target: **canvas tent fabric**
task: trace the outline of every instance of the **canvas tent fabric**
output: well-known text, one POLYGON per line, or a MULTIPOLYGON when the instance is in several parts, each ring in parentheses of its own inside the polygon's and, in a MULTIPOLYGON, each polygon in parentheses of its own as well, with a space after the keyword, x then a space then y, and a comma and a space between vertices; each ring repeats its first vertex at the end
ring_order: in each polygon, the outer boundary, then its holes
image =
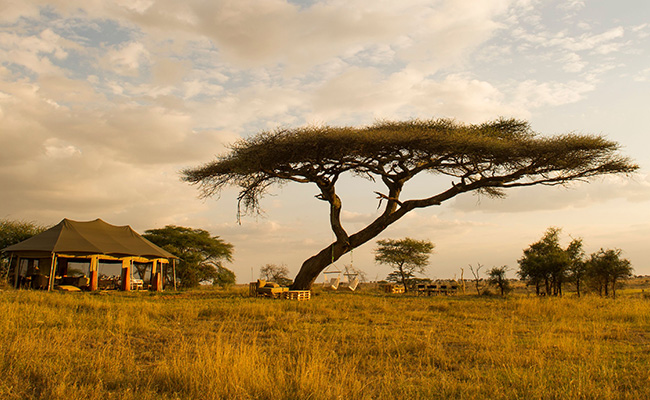
POLYGON ((36 236, 1 250, 21 256, 33 256, 57 254, 82 255, 101 254, 116 257, 125 257, 134 256, 148 258, 158 258, 177 259, 175 256, 145 239, 129 226, 117 226, 109 224, 100 219, 84 222, 63 219, 60 223, 36 236))

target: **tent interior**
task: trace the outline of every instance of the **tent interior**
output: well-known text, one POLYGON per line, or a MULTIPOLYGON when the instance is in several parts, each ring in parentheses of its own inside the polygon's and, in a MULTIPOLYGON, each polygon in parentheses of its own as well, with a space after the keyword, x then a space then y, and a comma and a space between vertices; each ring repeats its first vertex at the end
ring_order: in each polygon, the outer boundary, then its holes
MULTIPOLYGON (((125 260, 117 259, 97 259, 97 284, 95 288, 91 287, 92 267, 92 262, 91 258, 67 257, 57 257, 55 262, 56 268, 52 287, 65 286, 73 286, 83 290, 126 290, 155 289, 156 269, 156 263, 161 272, 161 285, 172 284, 174 279, 171 269, 167 260, 126 260, 130 267, 124 268, 125 260), (128 283, 128 289, 125 285, 125 279, 128 283), (128 278, 124 275, 128 273, 128 278)), ((49 289, 52 258, 28 258, 24 257, 13 263, 14 270, 17 272, 15 286, 19 288, 30 289, 49 289)))

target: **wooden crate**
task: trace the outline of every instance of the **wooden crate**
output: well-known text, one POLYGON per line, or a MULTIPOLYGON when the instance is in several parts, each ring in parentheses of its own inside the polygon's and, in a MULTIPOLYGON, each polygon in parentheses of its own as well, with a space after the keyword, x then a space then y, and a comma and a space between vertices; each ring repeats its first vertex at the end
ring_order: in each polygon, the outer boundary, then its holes
POLYGON ((404 293, 405 289, 403 285, 393 284, 388 284, 384 286, 384 290, 386 293, 399 294, 404 293))
POLYGON ((252 297, 257 297, 258 295, 257 291, 258 287, 258 283, 256 282, 253 282, 249 283, 249 296, 252 297))
POLYGON ((290 290, 283 293, 283 298, 285 299, 292 300, 296 300, 300 301, 309 300, 311 296, 311 291, 309 290, 290 290))

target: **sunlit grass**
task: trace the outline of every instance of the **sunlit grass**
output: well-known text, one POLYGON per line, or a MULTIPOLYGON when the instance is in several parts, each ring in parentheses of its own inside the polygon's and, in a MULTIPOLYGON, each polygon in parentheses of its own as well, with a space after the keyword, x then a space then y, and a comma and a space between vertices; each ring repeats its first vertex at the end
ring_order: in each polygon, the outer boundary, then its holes
POLYGON ((357 293, 318 293, 308 302, 245 298, 243 288, 227 292, 207 291, 156 294, 140 293, 114 293, 103 295, 83 293, 48 293, 28 291, 7 291, 0 293, 0 354, 0 399, 311 399, 452 398, 475 399, 535 399, 650 398, 650 299, 635 291, 614 300, 595 297, 543 298, 516 296, 505 299, 468 296, 448 297, 419 297, 388 295, 373 291, 357 293))

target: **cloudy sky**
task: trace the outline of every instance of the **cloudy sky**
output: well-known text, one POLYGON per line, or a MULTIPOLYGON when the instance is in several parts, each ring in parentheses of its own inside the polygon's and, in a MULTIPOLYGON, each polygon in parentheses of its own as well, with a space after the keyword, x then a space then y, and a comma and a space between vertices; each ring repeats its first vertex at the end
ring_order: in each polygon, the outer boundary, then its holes
MULTIPOLYGON (((236 191, 225 191, 219 199, 199 199, 197 189, 180 181, 179 170, 206 162, 227 150, 227 144, 262 130, 311 124, 364 125, 376 120, 448 117, 473 124, 503 116, 527 119, 541 135, 574 132, 602 134, 622 144, 623 151, 642 167, 633 178, 606 178, 565 188, 529 188, 511 191, 506 199, 496 201, 467 194, 435 208, 414 212, 387 230, 381 237, 430 239, 437 245, 427 276, 435 278, 457 277, 468 264, 509 265, 514 271, 523 248, 538 239, 549 226, 562 227, 564 244, 572 237, 583 237, 588 253, 603 248, 622 248, 638 274, 650 274, 650 151, 650 3, 646 0, 399 0, 332 0, 328 1, 246 0, 0 0, 0 217, 54 224, 65 218, 80 220, 102 219, 115 225, 130 225, 139 232, 172 224, 206 229, 236 245, 233 269, 242 283, 256 276, 264 263, 286 264, 295 274, 303 260, 331 242, 326 205, 315 199, 316 187, 295 184, 278 188, 262 202, 266 214, 236 223, 236 191)), ((349 178, 341 182, 345 226, 352 232, 372 219, 378 206, 370 184, 349 178)), ((338 262, 338 266, 352 263, 374 279, 383 279, 390 270, 373 262, 371 242, 338 262)), ((411 190, 416 194, 426 182, 419 179, 411 190)))

